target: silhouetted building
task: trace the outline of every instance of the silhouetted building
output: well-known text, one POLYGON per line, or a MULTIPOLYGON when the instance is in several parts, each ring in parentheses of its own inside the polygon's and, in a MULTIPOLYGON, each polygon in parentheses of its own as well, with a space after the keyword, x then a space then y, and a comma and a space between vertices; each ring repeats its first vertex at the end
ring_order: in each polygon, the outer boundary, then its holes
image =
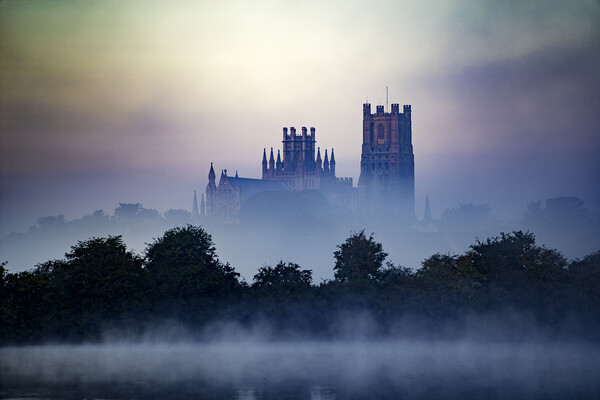
POLYGON ((401 222, 412 223, 416 221, 414 202, 414 157, 412 144, 411 105, 405 105, 401 114, 398 104, 391 104, 391 112, 385 112, 384 105, 378 105, 375 113, 371 114, 371 105, 367 102, 363 107, 363 138, 358 196, 352 186, 352 178, 337 178, 334 150, 324 152, 324 158, 316 144, 316 129, 303 127, 298 134, 295 128, 283 128, 283 145, 276 158, 272 147, 268 155, 265 147, 262 159, 262 179, 239 178, 237 172, 235 178, 228 177, 226 170, 222 171, 218 186, 212 163, 209 175, 209 182, 206 189, 206 216, 212 220, 226 222, 237 222, 242 204, 253 194, 266 191, 300 191, 313 190, 320 191, 330 202, 354 209, 358 208, 367 215, 372 214, 388 219, 397 219, 401 222))
POLYGON ((399 104, 391 104, 391 112, 385 112, 384 105, 377 105, 375 114, 371 114, 371 105, 367 102, 363 107, 363 139, 361 161, 361 172, 359 180, 360 207, 363 212, 370 213, 379 213, 387 216, 396 215, 405 221, 411 222, 415 220, 414 193, 414 157, 412 144, 411 105, 404 105, 402 114, 399 110, 399 104))
POLYGON ((310 128, 310 134, 304 126, 301 134, 296 132, 295 128, 291 127, 288 133, 288 128, 283 128, 283 148, 281 153, 278 149, 276 161, 272 147, 268 160, 265 148, 263 152, 262 165, 262 179, 239 178, 237 172, 235 178, 229 177, 226 170, 222 171, 220 181, 216 185, 216 178, 212 164, 209 173, 209 182, 206 189, 206 213, 210 220, 224 222, 239 222, 238 218, 240 210, 244 202, 251 196, 260 192, 300 191, 311 190, 320 191, 329 201, 351 207, 353 194, 352 185, 352 178, 336 178, 335 173, 336 163, 333 148, 330 159, 326 149, 322 160, 320 149, 316 147, 315 128, 310 128))
POLYGON ((334 191, 336 183, 335 169, 336 165, 333 148, 331 152, 331 161, 325 149, 324 161, 321 157, 320 148, 316 148, 316 130, 312 126, 309 133, 306 127, 302 127, 301 133, 297 133, 294 127, 289 128, 283 127, 283 159, 278 149, 276 162, 274 159, 273 148, 271 149, 268 163, 265 149, 263 154, 262 169, 262 180, 275 180, 285 182, 292 191, 317 190, 334 191))

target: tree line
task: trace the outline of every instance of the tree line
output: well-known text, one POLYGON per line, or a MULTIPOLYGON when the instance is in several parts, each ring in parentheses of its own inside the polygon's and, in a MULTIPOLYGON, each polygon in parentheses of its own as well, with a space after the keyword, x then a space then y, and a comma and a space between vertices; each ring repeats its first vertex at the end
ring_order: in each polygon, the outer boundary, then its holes
POLYGON ((389 335, 398 332, 444 336, 468 327, 474 316, 494 324, 497 329, 508 328, 516 336, 531 334, 523 328, 523 318, 550 333, 575 335, 591 339, 600 339, 600 250, 581 259, 569 261, 558 251, 537 245, 533 233, 517 231, 476 242, 462 255, 435 254, 424 260, 420 269, 412 270, 386 262, 387 254, 380 243, 363 231, 352 233, 334 252, 334 280, 313 283, 312 272, 292 262, 280 261, 277 265, 260 267, 250 283, 244 281, 232 266, 219 260, 210 234, 198 226, 187 225, 168 230, 138 255, 128 251, 120 235, 79 241, 62 259, 47 261, 26 272, 8 273, 4 265, 0 266, 0 343, 34 343, 44 341, 99 341, 108 330, 137 335, 153 329, 162 321, 174 321, 193 331, 217 323, 230 322, 249 327, 261 320, 281 335, 309 335, 313 337, 327 337, 362 328, 366 334, 389 335), (362 315, 368 316, 368 327, 344 326, 344 322, 362 315))

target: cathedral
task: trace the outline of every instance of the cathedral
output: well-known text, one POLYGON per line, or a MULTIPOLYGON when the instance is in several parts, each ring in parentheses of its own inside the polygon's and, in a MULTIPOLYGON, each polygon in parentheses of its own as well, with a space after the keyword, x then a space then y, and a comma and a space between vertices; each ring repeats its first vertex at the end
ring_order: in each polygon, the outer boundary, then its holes
POLYGON ((268 162, 266 149, 263 150, 262 167, 262 179, 241 178, 236 171, 235 177, 231 177, 227 174, 227 170, 222 170, 218 185, 212 162, 208 176, 209 180, 206 190, 205 214, 208 219, 215 222, 234 223, 239 222, 239 215, 242 207, 246 200, 257 193, 266 192, 277 192, 292 191, 297 192, 311 190, 321 192, 330 202, 343 205, 350 206, 353 194, 352 178, 337 178, 335 172, 335 156, 332 148, 330 159, 326 149, 322 159, 320 149, 316 147, 315 127, 310 127, 310 134, 306 127, 302 127, 301 133, 297 133, 295 128, 283 128, 283 149, 277 152, 277 161, 274 157, 273 148, 271 148, 268 162))
POLYGON ((212 163, 209 172, 205 204, 203 197, 200 215, 213 222, 238 223, 240 212, 245 202, 253 195, 264 192, 286 192, 319 191, 329 202, 366 214, 376 214, 397 217, 404 221, 415 221, 414 204, 414 157, 412 145, 411 106, 405 105, 401 114, 398 104, 392 104, 390 112, 386 112, 383 105, 378 105, 375 113, 371 114, 371 105, 367 103, 363 105, 363 133, 360 178, 356 189, 351 178, 336 178, 336 163, 333 148, 329 154, 326 148, 322 159, 320 148, 316 147, 316 132, 314 127, 302 127, 299 134, 294 127, 283 128, 282 149, 277 151, 276 159, 272 147, 268 155, 265 147, 262 158, 262 179, 240 178, 236 170, 235 177, 229 176, 226 169, 222 170, 218 182, 212 163))

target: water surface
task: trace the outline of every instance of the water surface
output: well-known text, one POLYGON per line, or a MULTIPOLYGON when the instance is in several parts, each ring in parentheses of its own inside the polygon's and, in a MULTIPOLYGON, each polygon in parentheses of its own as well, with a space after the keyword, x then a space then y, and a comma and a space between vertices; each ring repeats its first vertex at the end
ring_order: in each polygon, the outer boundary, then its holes
POLYGON ((0 398, 15 398, 182 399, 189 398, 224 399, 456 399, 473 398, 506 399, 520 398, 533 399, 597 398, 600 393, 600 346, 596 344, 570 343, 507 343, 472 341, 429 341, 400 340, 396 341, 288 342, 148 343, 137 344, 123 343, 83 345, 55 345, 0 348, 0 398))

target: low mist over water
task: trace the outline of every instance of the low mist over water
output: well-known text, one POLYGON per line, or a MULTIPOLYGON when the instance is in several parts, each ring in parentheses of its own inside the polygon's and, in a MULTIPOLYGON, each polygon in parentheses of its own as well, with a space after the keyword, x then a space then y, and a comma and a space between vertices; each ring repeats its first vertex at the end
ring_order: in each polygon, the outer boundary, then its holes
POLYGON ((520 343, 459 340, 448 341, 393 340, 389 341, 342 341, 320 342, 310 341, 260 342, 250 341, 199 343, 118 343, 91 345, 56 345, 4 348, 0 350, 2 398, 29 396, 36 397, 181 398, 253 399, 288 398, 297 399, 338 398, 342 399, 419 398, 458 398, 539 399, 593 398, 600 389, 600 345, 571 342, 538 342, 520 343))

